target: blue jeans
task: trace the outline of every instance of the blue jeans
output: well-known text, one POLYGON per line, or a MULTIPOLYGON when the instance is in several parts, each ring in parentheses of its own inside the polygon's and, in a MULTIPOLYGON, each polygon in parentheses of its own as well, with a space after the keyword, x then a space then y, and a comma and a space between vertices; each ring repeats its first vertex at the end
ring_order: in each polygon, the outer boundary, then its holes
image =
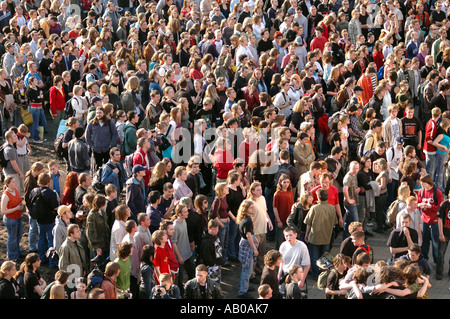
POLYGON ((46 120, 43 108, 36 108, 30 107, 30 112, 32 115, 33 120, 32 129, 31 135, 34 140, 39 140, 39 132, 38 127, 41 126, 46 127, 46 120))
POLYGON ((28 236, 29 240, 29 251, 32 252, 37 252, 37 246, 38 230, 38 226, 37 221, 29 216, 29 232, 28 236))
POLYGON ((253 267, 254 259, 255 258, 251 257, 249 263, 249 267, 242 267, 241 273, 238 290, 238 294, 239 296, 244 294, 247 293, 249 286, 249 281, 252 273, 253 267))
POLYGON ((278 224, 274 224, 275 232, 275 249, 278 250, 281 244, 285 241, 283 231, 287 226, 287 224, 283 224, 282 228, 280 228, 276 225, 278 224))
POLYGON ((17 260, 20 256, 21 251, 20 246, 20 241, 22 237, 23 231, 23 224, 21 218, 16 219, 12 219, 4 216, 4 220, 7 230, 8 234, 7 243, 7 255, 8 259, 13 260, 17 260))
POLYGON ((433 155, 426 154, 426 167, 425 167, 428 174, 435 180, 436 167, 437 161, 436 154, 431 154, 433 155))
MULTIPOLYGON (((39 224, 38 222, 39 237, 38 242, 38 253, 40 257, 41 261, 45 261, 49 259, 46 257, 46 253, 49 248, 53 247, 53 236, 52 231, 55 225, 54 221, 53 223, 49 224, 39 224)), ((50 259, 49 261, 49 265, 50 267, 57 266, 57 262, 50 259)))
POLYGON ((342 240, 345 240, 348 236, 349 238, 350 234, 348 230, 350 223, 359 221, 358 212, 358 206, 353 206, 345 205, 345 210, 346 212, 344 218, 344 227, 342 240))
POLYGON ((225 263, 227 259, 227 254, 229 243, 229 232, 230 222, 221 222, 224 224, 224 228, 219 228, 218 236, 221 244, 222 246, 222 253, 223 263, 225 263))
POLYGON ((317 278, 319 274, 319 269, 317 265, 316 266, 316 262, 325 252, 329 252, 330 248, 329 244, 323 245, 317 245, 309 243, 308 245, 310 257, 311 265, 311 274, 313 278, 317 278))
POLYGON ((229 227, 228 244, 227 257, 233 258, 235 259, 237 258, 238 248, 238 243, 236 239, 238 234, 238 226, 234 221, 230 219, 229 227))
POLYGON ((441 154, 437 153, 436 156, 436 172, 435 181, 436 185, 441 192, 445 192, 445 180, 446 168, 444 165, 447 159, 447 154, 441 154))
POLYGON ((387 209, 393 201, 397 198, 397 194, 399 185, 399 180, 392 179, 392 182, 387 184, 388 199, 385 207, 387 211, 387 209))
POLYGON ((266 187, 265 190, 265 194, 267 209, 268 214, 274 228, 272 231, 268 230, 267 233, 267 239, 269 240, 273 240, 275 236, 276 230, 275 216, 273 210, 273 201, 274 191, 271 189, 266 187))
POLYGON ((434 263, 437 263, 438 259, 439 234, 438 224, 428 224, 424 222, 422 222, 422 236, 423 240, 422 247, 422 255, 423 255, 425 259, 429 260, 430 243, 431 241, 432 251, 432 255, 434 263))

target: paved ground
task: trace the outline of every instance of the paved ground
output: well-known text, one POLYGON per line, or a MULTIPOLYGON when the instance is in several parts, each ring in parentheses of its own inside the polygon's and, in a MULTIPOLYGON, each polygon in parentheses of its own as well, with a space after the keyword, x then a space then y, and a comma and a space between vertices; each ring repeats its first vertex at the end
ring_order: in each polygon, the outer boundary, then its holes
MULTIPOLYGON (((241 268, 239 263, 233 263, 229 268, 222 267, 222 275, 223 279, 222 284, 222 288, 226 299, 237 299, 237 289, 239 281, 241 268)), ((447 274, 449 265, 446 261, 444 269, 444 276, 442 280, 438 281, 435 278, 434 263, 430 262, 433 268, 430 280, 432 286, 429 291, 430 295, 430 299, 450 299, 450 278, 447 274)), ((387 260, 390 256, 389 249, 386 243, 389 235, 388 231, 382 234, 373 233, 374 237, 368 237, 366 241, 373 248, 375 261, 382 260, 387 260)), ((325 295, 324 291, 314 287, 315 282, 312 278, 308 277, 308 299, 324 299, 325 295)), ((337 254, 339 249, 340 239, 333 245, 331 252, 333 254, 337 254)), ((256 290, 258 285, 250 283, 250 287, 254 287, 255 291, 251 293, 256 298, 257 296, 256 290)), ((272 249, 274 242, 268 242, 268 249, 272 249)), ((448 252, 445 260, 450 260, 450 252, 448 252)), ((341 236, 342 232, 338 235, 341 236)))

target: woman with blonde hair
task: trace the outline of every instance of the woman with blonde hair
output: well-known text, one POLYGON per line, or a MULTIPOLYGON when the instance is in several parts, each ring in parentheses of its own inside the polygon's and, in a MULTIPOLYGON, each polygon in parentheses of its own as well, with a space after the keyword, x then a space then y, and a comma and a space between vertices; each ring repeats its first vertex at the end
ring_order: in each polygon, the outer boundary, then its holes
POLYGON ((181 127, 190 130, 193 128, 193 124, 189 121, 190 117, 189 103, 186 97, 182 97, 178 99, 178 108, 180 109, 181 115, 181 127))
POLYGON ((238 288, 238 297, 249 297, 247 293, 248 292, 250 276, 251 276, 253 268, 254 258, 258 256, 258 242, 254 234, 253 223, 252 218, 255 212, 255 207, 253 202, 249 199, 245 199, 240 205, 236 219, 236 222, 239 226, 239 231, 241 238, 239 245, 239 260, 242 265, 240 280, 238 288))
POLYGON ((19 288, 15 279, 14 280, 14 276, 17 272, 16 265, 13 261, 4 261, 0 268, 0 299, 19 299, 18 293, 19 288))
POLYGON ((137 111, 140 117, 145 115, 145 110, 142 105, 140 95, 138 95, 140 84, 139 78, 136 76, 132 76, 126 81, 124 88, 124 92, 122 92, 121 97, 122 106, 125 112, 132 111, 137 111))
POLYGON ((170 181, 171 180, 167 178, 166 173, 166 165, 164 162, 160 161, 155 166, 152 171, 152 174, 148 185, 151 189, 152 191, 156 190, 160 192, 160 194, 163 194, 163 187, 166 182, 170 181))

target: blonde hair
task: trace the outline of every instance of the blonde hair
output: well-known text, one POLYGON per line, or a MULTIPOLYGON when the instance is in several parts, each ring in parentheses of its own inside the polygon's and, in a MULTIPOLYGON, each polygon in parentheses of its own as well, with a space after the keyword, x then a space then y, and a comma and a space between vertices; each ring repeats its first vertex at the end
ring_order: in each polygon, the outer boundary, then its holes
POLYGON ((250 199, 245 199, 241 204, 238 210, 237 216, 236 219, 236 223, 239 224, 243 217, 249 216, 249 212, 248 214, 249 208, 253 205, 254 205, 253 201, 249 200, 250 199))
POLYGON ((4 278, 5 276, 7 271, 10 271, 17 266, 16 265, 13 261, 8 260, 3 262, 0 268, 0 278, 4 278))
POLYGON ((227 187, 227 183, 225 182, 220 182, 222 183, 217 183, 215 187, 216 197, 220 199, 224 198, 225 197, 224 192, 225 187, 227 187))
POLYGON ((398 189, 398 197, 400 197, 405 200, 408 198, 411 192, 409 186, 407 185, 400 185, 398 189))

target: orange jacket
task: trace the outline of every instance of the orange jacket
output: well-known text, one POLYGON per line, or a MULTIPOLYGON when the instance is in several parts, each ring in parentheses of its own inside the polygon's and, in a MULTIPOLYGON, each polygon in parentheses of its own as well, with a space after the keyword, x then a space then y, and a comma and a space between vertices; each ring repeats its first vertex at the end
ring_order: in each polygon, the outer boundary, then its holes
POLYGON ((357 83, 357 85, 364 89, 360 97, 363 106, 365 106, 373 95, 373 90, 372 81, 370 77, 367 77, 365 73, 363 74, 362 74, 357 83))

